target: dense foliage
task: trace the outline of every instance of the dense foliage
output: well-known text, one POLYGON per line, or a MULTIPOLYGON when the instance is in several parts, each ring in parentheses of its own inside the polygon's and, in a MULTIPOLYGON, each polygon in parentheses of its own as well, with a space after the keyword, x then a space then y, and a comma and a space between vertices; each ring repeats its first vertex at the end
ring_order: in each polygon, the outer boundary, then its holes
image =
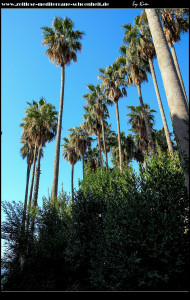
POLYGON ((69 197, 62 191, 54 204, 44 197, 43 208, 38 209, 34 236, 30 236, 30 232, 26 233, 23 238, 21 229, 23 206, 4 203, 3 207, 7 216, 6 220, 2 225, 3 238, 6 239, 9 251, 5 252, 3 264, 7 271, 6 280, 3 290, 34 290, 89 291, 128 291, 151 290, 188 290, 189 247, 188 212, 188 198, 183 174, 177 154, 173 157, 169 156, 158 151, 157 156, 148 155, 146 169, 141 165, 139 176, 134 171, 131 166, 123 166, 123 173, 116 167, 112 169, 98 169, 94 172, 87 170, 84 179, 80 184, 79 190, 75 193, 72 205, 69 197))

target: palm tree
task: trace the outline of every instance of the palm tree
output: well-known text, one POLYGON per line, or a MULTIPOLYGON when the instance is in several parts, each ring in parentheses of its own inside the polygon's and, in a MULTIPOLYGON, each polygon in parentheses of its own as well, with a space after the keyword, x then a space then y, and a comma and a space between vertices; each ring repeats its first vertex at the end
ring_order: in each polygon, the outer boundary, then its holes
POLYGON ((88 149, 85 154, 84 159, 86 165, 89 164, 91 172, 91 173, 96 171, 97 166, 100 166, 100 163, 99 152, 97 148, 98 147, 93 147, 95 148, 88 148, 88 149))
POLYGON ((150 29, 152 36, 155 49, 157 55, 158 63, 161 73, 166 94, 173 124, 175 134, 180 152, 180 154, 188 192, 189 194, 189 174, 186 167, 184 167, 184 163, 189 159, 189 147, 188 136, 189 136, 187 123, 189 120, 189 116, 186 108, 184 95, 175 67, 172 57, 170 53, 166 39, 160 21, 158 14, 156 9, 145 9, 147 16, 149 24, 150 29))
MULTIPOLYGON (((138 135, 138 148, 141 150, 145 158, 145 153, 148 149, 149 145, 147 132, 144 118, 143 111, 141 106, 127 106, 128 109, 130 109, 130 113, 125 116, 129 117, 129 122, 131 125, 131 131, 137 135, 138 135)), ((154 122, 154 118, 153 113, 156 112, 155 110, 151 109, 150 108, 149 104, 145 104, 144 102, 144 109, 145 109, 149 125, 150 129, 151 127, 151 132, 154 122)), ((145 165, 146 165, 146 161, 144 160, 145 165)))
POLYGON ((150 27, 146 28, 148 27, 144 25, 144 20, 142 23, 141 21, 142 17, 138 16, 135 19, 135 23, 134 27, 128 25, 124 25, 125 30, 124 35, 124 41, 128 44, 135 44, 135 45, 137 49, 137 57, 141 57, 144 61, 149 63, 150 68, 156 93, 157 98, 160 111, 163 124, 166 136, 168 147, 172 155, 174 153, 172 144, 168 127, 163 107, 159 91, 156 77, 153 64, 153 60, 156 56, 155 48, 151 39, 151 36, 149 28, 150 27))
POLYGON ((109 66, 105 69, 101 68, 99 71, 101 75, 97 78, 102 80, 101 87, 105 92, 105 97, 110 99, 111 101, 115 103, 116 115, 117 122, 118 136, 119 153, 120 163, 120 170, 122 173, 122 153, 121 144, 120 127, 119 114, 118 103, 119 99, 127 95, 126 89, 127 85, 125 78, 125 72, 121 72, 120 67, 120 65, 116 62, 109 66))
POLYGON ((56 143, 54 165, 53 177, 52 190, 52 199, 57 198, 58 186, 59 166, 61 134, 62 124, 63 106, 64 92, 65 70, 65 66, 70 65, 71 61, 77 62, 77 52, 81 50, 82 46, 80 42, 84 33, 78 30, 73 31, 74 24, 71 19, 67 17, 63 19, 60 17, 55 17, 52 23, 52 28, 46 26, 42 27, 43 31, 43 41, 42 45, 48 45, 49 48, 47 49, 46 53, 49 57, 50 61, 55 62, 57 66, 61 66, 61 85, 60 100, 58 121, 56 143))
MULTIPOLYGON (((134 158, 135 150, 135 145, 134 140, 131 134, 128 134, 126 137, 125 134, 122 130, 121 135, 121 139, 122 157, 122 161, 127 163, 128 164, 134 158)), ((120 163, 119 157, 118 144, 117 142, 117 134, 115 134, 115 142, 113 139, 112 142, 112 143, 110 155, 113 159, 113 164, 115 161, 118 167, 120 163)), ((112 139, 114 137, 114 135, 112 135, 112 139)))
POLYGON ((85 112, 83 116, 83 117, 85 120, 84 125, 83 123, 83 128, 87 131, 89 135, 93 134, 97 136, 98 144, 99 154, 99 158, 101 162, 102 165, 103 163, 103 161, 101 151, 100 139, 102 131, 102 125, 100 122, 100 120, 97 115, 92 109, 92 107, 86 106, 84 108, 85 112))
POLYGON ((180 41, 180 34, 188 31, 189 29, 189 20, 188 18, 184 18, 183 15, 185 11, 185 9, 161 9, 160 12, 161 12, 161 16, 163 23, 163 29, 168 43, 171 49, 172 54, 174 62, 177 72, 183 91, 187 105, 187 108, 189 108, 189 105, 184 85, 179 66, 178 61, 176 54, 174 45, 175 43, 180 41))
POLYGON ((147 163, 146 162, 146 156, 145 154, 148 150, 148 146, 144 144, 144 141, 139 137, 138 133, 134 134, 133 133, 133 138, 135 145, 135 149, 134 158, 138 163, 142 164, 144 161, 144 166, 146 170, 147 163))
POLYGON ((147 134, 148 139, 149 141, 150 147, 154 154, 155 154, 154 142, 153 141, 151 130, 149 126, 148 120, 144 106, 141 90, 141 85, 143 81, 148 81, 147 76, 147 72, 150 72, 150 68, 149 68, 148 64, 143 61, 138 59, 137 54, 136 47, 134 44, 130 44, 129 48, 124 45, 120 47, 120 51, 125 56, 122 56, 118 58, 118 62, 122 65, 123 65, 122 69, 126 69, 127 73, 127 83, 130 87, 130 85, 134 85, 137 87, 140 104, 142 108, 143 118, 144 118, 147 134))
POLYGON ((61 145, 63 148, 62 156, 70 163, 72 167, 71 172, 71 188, 72 200, 73 202, 74 190, 73 180, 74 178, 74 166, 80 158, 79 154, 77 152, 75 147, 71 145, 70 146, 70 142, 68 138, 63 138, 63 139, 65 143, 62 145, 61 145))
POLYGON ((68 131, 72 132, 69 135, 70 140, 70 144, 74 146, 76 149, 79 155, 81 155, 82 159, 83 169, 83 179, 84 177, 84 156, 87 150, 91 145, 91 143, 93 139, 89 136, 88 132, 84 128, 81 124, 80 126, 72 128, 68 130, 68 131))
POLYGON ((101 121, 102 130, 103 142, 103 149, 105 157, 106 167, 108 167, 107 154, 106 146, 105 141, 105 120, 108 116, 109 118, 109 114, 106 103, 107 104, 109 103, 109 99, 106 99, 101 89, 99 83, 98 85, 88 84, 87 87, 90 92, 90 93, 83 95, 83 98, 86 99, 87 103, 87 106, 91 106, 92 107, 92 111, 94 111, 100 119, 101 121))
MULTIPOLYGON (((162 152, 167 153, 168 148, 167 146, 167 142, 165 132, 163 127, 159 130, 153 129, 153 137, 155 141, 155 142, 160 148, 162 152)), ((175 149, 175 146, 173 142, 172 144, 172 148, 175 149)), ((170 136, 172 135, 170 132, 170 136)))
MULTIPOLYGON (((54 106, 50 104, 47 104, 44 98, 41 98, 38 104, 35 100, 31 103, 27 103, 30 107, 26 111, 26 117, 22 119, 26 122, 21 125, 28 136, 29 135, 32 141, 38 148, 37 162, 35 180, 34 188, 33 203, 33 207, 37 206, 38 192, 39 187, 40 169, 41 148, 44 147, 47 141, 51 141, 55 136, 57 127, 57 116, 56 118, 57 113, 54 106)), ((34 223, 31 224, 34 225, 34 223)), ((33 230, 33 225, 32 228, 33 230)))

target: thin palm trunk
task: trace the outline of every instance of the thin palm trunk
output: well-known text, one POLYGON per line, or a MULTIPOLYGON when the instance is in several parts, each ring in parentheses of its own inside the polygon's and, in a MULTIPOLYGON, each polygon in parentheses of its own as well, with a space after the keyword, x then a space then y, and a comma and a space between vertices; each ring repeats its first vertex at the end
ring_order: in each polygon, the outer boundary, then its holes
POLYGON ((83 174, 83 180, 84 178, 84 167, 85 169, 84 162, 84 155, 82 155, 82 162, 83 174))
POLYGON ((29 180, 31 167, 31 163, 28 163, 27 169, 26 184, 25 196, 24 207, 23 213, 22 226, 23 230, 25 230, 26 213, 27 207, 28 192, 29 180))
POLYGON ((105 141, 105 131, 103 117, 101 117, 102 130, 103 138, 104 153, 105 156, 106 168, 108 168, 107 153, 105 141))
POLYGON ((143 146, 144 158, 144 165, 146 171, 147 168, 146 155, 145 144, 144 140, 143 142, 143 146))
POLYGON ((173 122, 174 131, 177 141, 181 159, 188 192, 189 195, 189 173, 186 167, 184 167, 186 164, 186 160, 189 159, 189 145, 188 138, 189 136, 188 131, 189 129, 187 123, 189 119, 189 115, 186 108, 186 103, 184 95, 177 73, 166 39, 165 35, 162 28, 158 14, 156 9, 145 9, 147 16, 151 33, 157 56, 158 62, 162 77, 167 99, 171 115, 173 122))
POLYGON ((149 63, 153 80, 154 85, 158 102, 159 107, 163 124, 165 132, 168 148, 171 154, 174 154, 174 152, 171 140, 167 123, 163 107, 159 91, 157 81, 153 64, 152 60, 149 57, 149 63))
POLYGON ((39 146, 38 151, 38 156, 36 170, 35 180, 34 189, 33 204, 33 206, 37 206, 38 194, 39 187, 40 171, 40 160, 41 156, 40 154, 41 150, 41 146, 39 146))
POLYGON ((101 151, 100 138, 100 134, 97 135, 98 143, 99 157, 100 161, 100 165, 102 168, 103 162, 101 151))
POLYGON ((65 73, 65 67, 63 64, 61 67, 61 82, 60 101, 59 112, 57 128, 56 143, 55 153, 54 166, 53 176, 52 191, 52 201, 54 201, 54 198, 57 197, 58 187, 59 166, 60 152, 61 131, 62 127, 62 120, 63 110, 64 92, 65 73))
POLYGON ((28 232, 29 224, 30 215, 31 203, 33 190, 34 180, 35 173, 36 159, 37 146, 35 145, 34 153, 33 164, 32 176, 31 180, 30 189, 29 199, 28 206, 28 212, 27 216, 26 229, 28 232))
POLYGON ((176 69, 181 85, 184 95, 187 106, 187 110, 189 110, 189 105, 185 89, 183 81, 180 70, 177 57, 176 54, 175 48, 174 45, 172 45, 170 46, 174 62, 176 69))
MULTIPOLYGON (((33 204, 33 208, 36 207, 37 207, 38 192, 39 188, 40 170, 40 158, 41 158, 40 154, 41 150, 41 146, 39 146, 38 150, 38 154, 36 170, 35 180, 34 189, 33 204)), ((35 213, 36 212, 33 212, 31 220, 31 231, 33 234, 34 229, 35 213)))
POLYGON ((74 175, 74 164, 72 164, 71 175, 71 183, 72 197, 72 201, 73 203, 74 191, 74 187, 73 183, 74 175))
POLYGON ((121 142, 120 127, 119 115, 118 102, 119 101, 113 101, 115 102, 116 114, 117 124, 118 134, 118 138, 119 154, 120 170, 122 174, 123 169, 122 166, 122 157, 121 142))
POLYGON ((144 110, 144 105, 142 97, 141 88, 140 84, 137 85, 139 100, 140 100, 140 104, 142 108, 143 117, 145 122, 146 131, 150 146, 150 147, 154 154, 155 154, 155 151, 154 144, 152 136, 150 127, 148 121, 145 109, 144 110))

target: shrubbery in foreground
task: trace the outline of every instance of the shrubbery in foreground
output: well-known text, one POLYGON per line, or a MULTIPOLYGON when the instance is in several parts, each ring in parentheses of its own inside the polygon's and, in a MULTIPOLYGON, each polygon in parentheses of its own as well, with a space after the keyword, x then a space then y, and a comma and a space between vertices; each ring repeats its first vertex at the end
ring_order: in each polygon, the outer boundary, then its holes
POLYGON ((117 168, 110 170, 98 170, 94 173, 89 170, 77 191, 72 206, 64 191, 60 195, 57 202, 53 206, 49 200, 45 199, 43 206, 38 213, 35 236, 31 237, 29 233, 23 237, 19 232, 22 214, 19 206, 14 208, 9 204, 3 204, 15 213, 15 235, 11 233, 11 221, 8 217, 7 210, 7 223, 2 225, 3 236, 8 240, 9 252, 13 251, 9 259, 7 251, 4 258, 4 264, 7 270, 7 278, 4 290, 73 290, 86 291, 90 290, 123 291, 154 290, 188 290, 189 247, 188 212, 188 198, 183 175, 177 155, 173 158, 160 153, 156 156, 148 158, 146 171, 142 166, 138 177, 132 168, 126 166, 122 175, 117 168), (21 256, 24 260, 22 267, 20 260, 21 256), (18 216, 20 211, 20 220, 18 216))

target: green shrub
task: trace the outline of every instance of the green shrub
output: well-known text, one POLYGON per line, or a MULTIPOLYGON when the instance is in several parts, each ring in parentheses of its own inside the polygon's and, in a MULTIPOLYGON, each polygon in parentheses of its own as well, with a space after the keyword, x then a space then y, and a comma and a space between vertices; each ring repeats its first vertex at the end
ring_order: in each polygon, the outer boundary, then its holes
POLYGON ((126 168, 122 175, 117 168, 111 171, 99 170, 95 173, 87 173, 75 198, 73 209, 74 233, 75 255, 72 261, 77 261, 78 273, 84 274, 78 280, 77 289, 106 290, 179 290, 187 288, 188 250, 187 213, 188 206, 186 189, 182 170, 177 156, 173 158, 160 152, 156 157, 150 156, 147 163, 147 169, 141 168, 141 177, 137 178, 131 168, 126 168))
POLYGON ((4 262, 10 261, 6 265, 9 270, 4 290, 53 290, 86 291, 90 290, 117 291, 162 290, 173 291, 188 290, 189 262, 188 197, 183 174, 178 156, 172 157, 159 151, 156 156, 148 155, 146 169, 141 166, 139 177, 134 171, 132 167, 125 166, 122 175, 117 167, 110 170, 99 169, 95 172, 86 171, 84 180, 80 182, 79 190, 75 193, 72 205, 70 204, 69 199, 63 191, 54 206, 50 200, 44 199, 43 206, 38 212, 38 217, 36 223, 36 234, 32 238, 26 235, 24 240, 20 234, 22 211, 22 207, 18 205, 14 207, 7 203, 7 221, 2 225, 3 236, 7 241, 9 250, 5 254, 4 262), (19 268, 19 255, 24 248, 25 261, 23 269, 19 268))

